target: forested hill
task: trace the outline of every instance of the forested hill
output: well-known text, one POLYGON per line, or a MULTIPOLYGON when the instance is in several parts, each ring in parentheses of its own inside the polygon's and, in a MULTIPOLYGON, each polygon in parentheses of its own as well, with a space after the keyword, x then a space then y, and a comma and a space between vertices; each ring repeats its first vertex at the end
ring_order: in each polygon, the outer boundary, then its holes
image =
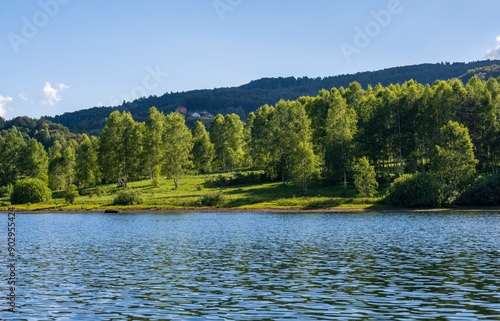
POLYGON ((385 86, 392 84, 403 83, 411 79, 423 84, 431 84, 438 80, 447 80, 453 78, 459 78, 465 82, 476 74, 481 78, 500 77, 500 60, 493 61, 481 61, 469 63, 453 63, 425 64, 391 68, 378 71, 336 76, 321 78, 296 77, 263 78, 238 87, 226 88, 220 88, 209 90, 198 90, 176 93, 167 93, 161 96, 152 96, 145 98, 141 98, 132 102, 124 102, 121 106, 109 107, 98 107, 67 113, 53 117, 44 117, 48 120, 64 125, 74 132, 92 134, 99 134, 105 124, 105 120, 113 110, 130 111, 136 121, 146 121, 150 107, 156 106, 158 110, 167 113, 180 106, 185 106, 189 112, 200 111, 208 111, 215 115, 219 113, 223 114, 236 113, 244 120, 250 112, 266 104, 273 105, 281 99, 294 100, 302 96, 316 96, 319 90, 344 87, 348 87, 350 83, 357 81, 364 87, 380 83, 385 86))

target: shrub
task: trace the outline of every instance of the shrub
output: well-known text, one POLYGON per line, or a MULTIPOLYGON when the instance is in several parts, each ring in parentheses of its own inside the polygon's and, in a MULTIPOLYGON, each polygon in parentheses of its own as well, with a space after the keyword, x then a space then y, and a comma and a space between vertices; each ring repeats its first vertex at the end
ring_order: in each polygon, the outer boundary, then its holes
POLYGON ((154 188, 158 188, 160 185, 160 179, 161 167, 158 165, 154 167, 153 172, 153 179, 152 183, 154 188))
POLYGON ((79 195, 78 191, 76 190, 76 186, 73 184, 67 186, 64 192, 64 197, 66 202, 72 204, 73 206, 74 202, 74 201, 79 195))
POLYGON ((96 193, 98 197, 105 196, 106 196, 106 192, 101 186, 97 186, 96 191, 96 193))
POLYGON ((478 206, 496 206, 500 205, 500 175, 490 175, 492 176, 481 177, 477 178, 471 187, 464 192, 456 202, 457 205, 478 206))
POLYGON ((218 188, 227 186, 230 184, 230 180, 225 176, 221 174, 220 174, 216 176, 218 177, 207 177, 205 180, 204 186, 208 188, 218 188))
POLYGON ((127 189, 120 191, 114 199, 114 204, 117 205, 132 205, 141 204, 142 202, 142 196, 140 192, 140 191, 127 188, 127 189))
POLYGON ((16 204, 39 203, 47 201, 51 198, 52 195, 50 190, 45 182, 41 180, 32 178, 17 181, 13 188, 11 196, 11 202, 13 205, 16 204))
POLYGON ((213 192, 215 193, 210 193, 206 194, 202 197, 201 202, 202 206, 222 206, 226 201, 226 197, 220 192, 213 192))
POLYGON ((262 177, 261 173, 255 172, 251 172, 247 173, 236 173, 232 179, 230 180, 228 185, 247 185, 256 184, 262 182, 261 175, 262 177))
POLYGON ((440 207, 443 202, 443 186, 434 176, 418 173, 414 174, 404 175, 393 182, 389 188, 388 193, 385 199, 388 205, 410 207, 440 207))
POLYGON ((11 194, 13 190, 13 186, 14 185, 10 184, 6 186, 2 186, 0 189, 0 197, 6 196, 11 194))

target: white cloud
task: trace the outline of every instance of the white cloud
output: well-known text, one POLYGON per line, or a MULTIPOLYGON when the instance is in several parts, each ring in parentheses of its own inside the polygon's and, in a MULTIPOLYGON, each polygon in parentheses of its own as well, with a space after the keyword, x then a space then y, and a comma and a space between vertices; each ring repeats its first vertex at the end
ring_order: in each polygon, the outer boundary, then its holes
POLYGON ((500 34, 496 39, 497 43, 495 48, 487 51, 484 56, 485 59, 489 59, 493 60, 496 59, 500 59, 500 34))
POLYGON ((7 103, 12 102, 13 98, 11 97, 5 97, 1 95, 0 96, 0 116, 5 118, 6 110, 5 106, 6 108, 7 103))
POLYGON ((67 89, 70 87, 62 83, 56 85, 56 88, 53 88, 51 84, 47 81, 43 90, 43 97, 44 97, 42 101, 43 104, 47 104, 52 106, 56 104, 58 102, 62 100, 62 99, 59 93, 62 90, 67 89))
POLYGON ((65 84, 62 83, 57 85, 60 90, 67 89, 70 87, 65 84))

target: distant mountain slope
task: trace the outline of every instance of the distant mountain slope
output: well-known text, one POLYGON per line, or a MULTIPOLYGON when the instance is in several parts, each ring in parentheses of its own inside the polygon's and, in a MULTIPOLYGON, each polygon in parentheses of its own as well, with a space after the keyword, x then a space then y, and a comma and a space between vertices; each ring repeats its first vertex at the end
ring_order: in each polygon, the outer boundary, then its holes
POLYGON ((465 82, 467 81, 474 76, 476 76, 480 79, 483 80, 487 80, 491 78, 496 78, 500 77, 500 65, 491 65, 489 66, 481 67, 469 70, 468 72, 458 78, 465 82))
POLYGON ((391 68, 377 71, 335 76, 322 78, 295 77, 263 78, 238 87, 226 88, 220 88, 209 90, 198 90, 176 93, 167 93, 161 96, 152 96, 125 103, 120 106, 110 107, 97 107, 45 118, 53 122, 62 124, 75 132, 91 134, 98 134, 104 126, 106 117, 114 110, 131 112, 135 120, 145 121, 150 107, 155 106, 159 110, 167 113, 179 106, 185 106, 190 111, 200 111, 205 110, 215 114, 237 113, 244 120, 249 112, 253 111, 265 104, 274 104, 281 99, 294 100, 302 96, 315 96, 321 88, 329 90, 334 87, 347 87, 350 83, 357 81, 364 87, 380 83, 385 86, 390 84, 403 83, 411 79, 423 84, 431 84, 438 80, 445 80, 453 78, 459 78, 465 82, 476 74, 486 77, 497 74, 498 69, 496 65, 500 65, 500 60, 491 61, 487 60, 468 63, 452 63, 424 64, 391 68))

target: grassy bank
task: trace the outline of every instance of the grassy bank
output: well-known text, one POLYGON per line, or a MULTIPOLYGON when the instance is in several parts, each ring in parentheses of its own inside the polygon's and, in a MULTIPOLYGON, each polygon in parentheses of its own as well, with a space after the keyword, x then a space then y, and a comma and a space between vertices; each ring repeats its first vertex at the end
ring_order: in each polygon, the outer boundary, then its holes
MULTIPOLYGON (((132 189, 141 191, 143 202, 138 205, 124 206, 114 205, 113 201, 117 194, 124 189, 113 184, 83 189, 78 189, 79 195, 72 205, 64 201, 64 191, 54 191, 52 200, 47 203, 19 205, 15 206, 17 210, 26 211, 97 211, 109 209, 126 210, 136 210, 197 209, 203 210, 212 209, 256 210, 263 209, 316 209, 347 208, 361 209, 371 207, 380 207, 381 197, 385 192, 383 188, 375 198, 357 198, 355 189, 350 185, 344 194, 343 185, 326 186, 318 184, 309 187, 307 197, 302 196, 301 189, 292 185, 285 187, 281 182, 265 182, 259 179, 260 173, 244 172, 240 173, 230 173, 186 176, 181 179, 179 187, 175 188, 172 180, 164 179, 160 181, 160 186, 155 188, 150 180, 131 182, 127 185, 132 189), (216 206, 204 206, 202 202, 203 196, 221 194, 224 202, 216 206)), ((2 206, 1 210, 6 211, 10 205, 9 197, 2 197, 0 201, 2 206)))

